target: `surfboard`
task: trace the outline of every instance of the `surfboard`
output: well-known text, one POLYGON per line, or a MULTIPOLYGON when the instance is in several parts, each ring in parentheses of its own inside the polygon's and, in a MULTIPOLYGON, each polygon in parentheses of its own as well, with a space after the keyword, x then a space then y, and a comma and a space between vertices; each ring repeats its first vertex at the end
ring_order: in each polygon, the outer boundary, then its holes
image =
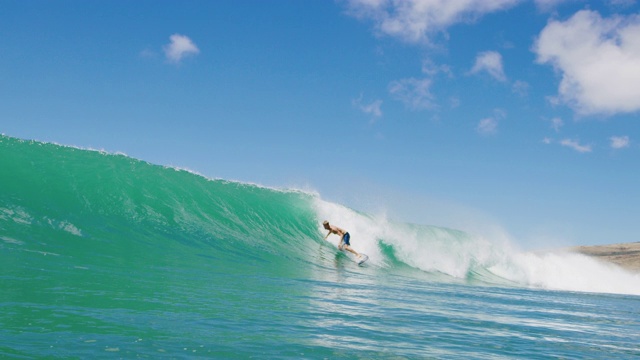
POLYGON ((370 258, 365 254, 360 252, 361 258, 358 259, 357 257, 353 259, 358 263, 356 264, 360 265, 367 261, 370 258))
MULTIPOLYGON (((359 258, 354 255, 350 253, 347 256, 359 265, 363 264, 365 262, 369 259, 368 255, 364 254, 365 253, 360 253, 361 257, 359 258)), ((347 253, 347 252, 343 247, 339 246, 338 245, 338 249, 343 252, 347 253)))

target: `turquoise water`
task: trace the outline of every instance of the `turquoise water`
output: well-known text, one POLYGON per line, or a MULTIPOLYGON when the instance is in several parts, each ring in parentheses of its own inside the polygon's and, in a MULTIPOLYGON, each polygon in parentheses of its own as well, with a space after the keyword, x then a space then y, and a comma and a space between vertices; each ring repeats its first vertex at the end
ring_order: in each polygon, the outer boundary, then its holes
POLYGON ((182 170, 154 165, 123 156, 1 136, 0 145, 0 357, 21 359, 44 358, 365 358, 506 359, 510 358, 619 359, 640 358, 640 277, 577 254, 518 252, 507 242, 438 227, 397 223, 323 200, 318 194, 289 190, 276 190, 249 184, 210 179, 182 170), (324 242, 321 223, 325 218, 350 231, 354 248, 371 256, 366 264, 358 267, 350 257, 336 249, 337 237, 324 242))

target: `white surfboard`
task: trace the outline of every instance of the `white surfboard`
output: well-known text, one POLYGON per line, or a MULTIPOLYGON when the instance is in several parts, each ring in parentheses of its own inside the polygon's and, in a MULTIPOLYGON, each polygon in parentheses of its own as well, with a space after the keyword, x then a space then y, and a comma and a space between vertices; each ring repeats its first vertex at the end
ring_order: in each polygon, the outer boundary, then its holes
POLYGON ((362 253, 358 253, 362 256, 359 258, 352 254, 347 252, 343 247, 339 246, 338 247, 339 250, 348 254, 347 256, 350 258, 359 265, 360 265, 367 261, 369 258, 366 254, 362 253))
POLYGON ((369 258, 366 254, 362 253, 360 253, 361 257, 360 258, 354 257, 354 259, 358 265, 360 265, 367 261, 369 258))

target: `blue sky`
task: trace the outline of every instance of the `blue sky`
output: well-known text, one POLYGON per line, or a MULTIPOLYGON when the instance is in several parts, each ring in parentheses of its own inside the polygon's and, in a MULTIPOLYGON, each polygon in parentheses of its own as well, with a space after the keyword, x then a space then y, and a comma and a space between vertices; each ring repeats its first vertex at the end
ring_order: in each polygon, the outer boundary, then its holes
POLYGON ((10 136, 124 153, 154 163, 191 169, 208 177, 317 190, 323 198, 372 212, 384 211, 394 219, 482 232, 498 229, 521 246, 531 247, 640 241, 639 217, 640 7, 634 0, 585 1, 575 0, 475 0, 208 1, 9 1, 0 2, 0 132, 10 136))

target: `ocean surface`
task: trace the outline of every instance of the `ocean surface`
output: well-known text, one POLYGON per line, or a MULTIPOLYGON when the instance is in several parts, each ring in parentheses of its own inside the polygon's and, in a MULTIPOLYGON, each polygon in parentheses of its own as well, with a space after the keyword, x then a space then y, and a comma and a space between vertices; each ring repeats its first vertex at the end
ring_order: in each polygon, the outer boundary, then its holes
POLYGON ((188 171, 155 165, 122 155, 0 136, 0 358, 21 359, 167 358, 282 359, 640 359, 640 276, 577 254, 517 251, 507 242, 440 227, 394 222, 323 200, 320 194, 207 178, 188 171), (350 232, 353 247, 371 257, 362 267, 336 248, 339 238, 332 236, 325 242, 321 222, 326 219, 350 232))

